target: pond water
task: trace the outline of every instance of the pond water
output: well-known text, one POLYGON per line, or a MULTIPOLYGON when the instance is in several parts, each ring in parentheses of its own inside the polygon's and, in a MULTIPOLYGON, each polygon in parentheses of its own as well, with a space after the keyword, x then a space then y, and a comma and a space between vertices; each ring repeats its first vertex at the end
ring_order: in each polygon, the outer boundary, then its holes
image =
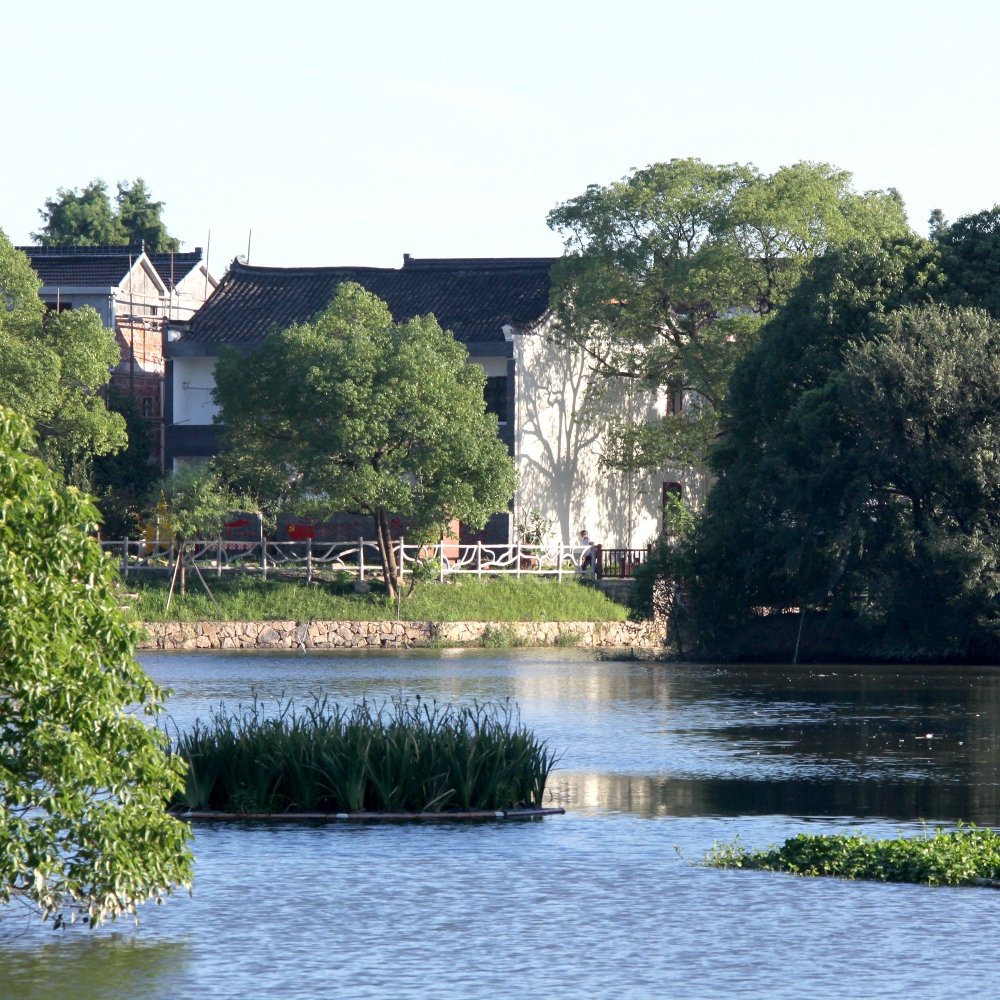
POLYGON ((577 650, 433 651, 323 655, 147 654, 142 662, 155 679, 173 688, 170 715, 182 727, 218 703, 326 693, 336 700, 418 694, 441 701, 516 699, 525 721, 563 755, 550 785, 552 803, 566 806, 567 815, 521 824, 328 826, 198 824, 195 892, 142 910, 140 928, 44 930, 11 914, 0 923, 0 998, 145 998, 506 997, 526 993, 554 997, 789 998, 990 995, 1000 891, 847 882, 705 868, 700 861, 716 839, 764 846, 800 831, 862 830, 880 835, 917 831, 921 819, 1000 825, 1000 671, 985 668, 725 667, 599 661, 577 650))

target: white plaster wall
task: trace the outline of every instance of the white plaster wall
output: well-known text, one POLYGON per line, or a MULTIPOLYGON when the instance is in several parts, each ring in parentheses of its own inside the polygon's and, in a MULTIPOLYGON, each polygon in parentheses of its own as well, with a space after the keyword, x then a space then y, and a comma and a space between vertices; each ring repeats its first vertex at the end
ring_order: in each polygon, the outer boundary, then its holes
POLYGON ((490 358, 488 357, 469 357, 468 364, 477 364, 483 367, 488 377, 501 377, 507 375, 507 358, 503 357, 490 358))
POLYGON ((214 377, 215 357, 176 357, 173 362, 173 420, 174 424, 205 425, 211 424, 218 410, 211 397, 211 393, 215 386, 214 377))
POLYGON ((682 481, 685 498, 699 506, 709 486, 704 470, 667 468, 653 474, 627 473, 600 468, 600 457, 608 439, 608 419, 614 416, 651 420, 665 412, 666 398, 660 393, 635 393, 629 403, 626 387, 593 377, 591 363, 582 352, 574 353, 551 342, 544 331, 515 336, 517 422, 515 434, 515 457, 521 481, 515 499, 515 521, 523 520, 535 508, 554 522, 551 541, 576 542, 581 529, 586 528, 592 540, 608 547, 644 547, 662 528, 662 488, 665 481, 682 481))

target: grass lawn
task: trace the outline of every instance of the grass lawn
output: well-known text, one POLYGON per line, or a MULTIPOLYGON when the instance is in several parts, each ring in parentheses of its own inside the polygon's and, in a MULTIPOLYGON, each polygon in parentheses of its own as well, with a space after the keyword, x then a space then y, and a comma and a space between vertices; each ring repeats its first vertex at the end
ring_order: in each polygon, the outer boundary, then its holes
MULTIPOLYGON (((396 620, 397 605, 378 590, 377 583, 368 594, 354 594, 349 579, 308 585, 301 581, 267 580, 247 575, 206 578, 220 608, 216 610, 194 575, 189 573, 186 597, 175 592, 168 616, 165 612, 168 584, 164 579, 142 583, 133 578, 121 582, 122 602, 128 617, 134 621, 271 620, 396 620)), ((459 582, 418 584, 411 597, 403 596, 400 617, 405 620, 460 621, 624 621, 628 609, 609 600, 601 591, 573 580, 560 583, 554 580, 503 577, 494 579, 467 578, 459 582)))

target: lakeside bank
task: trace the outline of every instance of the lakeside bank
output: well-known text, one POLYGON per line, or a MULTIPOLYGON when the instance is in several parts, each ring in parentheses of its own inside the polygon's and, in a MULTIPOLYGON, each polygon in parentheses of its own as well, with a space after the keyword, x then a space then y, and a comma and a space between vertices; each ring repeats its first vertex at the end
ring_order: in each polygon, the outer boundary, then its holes
POLYGON ((663 632, 651 622, 605 621, 514 622, 496 621, 363 621, 341 620, 319 621, 269 620, 255 621, 142 622, 147 637, 138 644, 140 650, 249 649, 315 649, 385 647, 399 648, 437 646, 523 646, 638 647, 649 648, 664 645, 663 632))

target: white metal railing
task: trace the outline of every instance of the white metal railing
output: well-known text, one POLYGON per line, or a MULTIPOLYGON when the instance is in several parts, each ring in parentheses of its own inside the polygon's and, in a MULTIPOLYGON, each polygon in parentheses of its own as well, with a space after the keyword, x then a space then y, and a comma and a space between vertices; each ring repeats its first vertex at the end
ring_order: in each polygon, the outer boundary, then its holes
MULTIPOLYGON (((597 573, 597 559, 591 547, 560 544, 546 545, 441 542, 431 545, 408 545, 401 539, 393 544, 400 575, 405 577, 422 568, 429 571, 432 566, 440 581, 452 576, 554 576, 561 582, 564 577, 577 578, 582 575, 594 579, 597 573)), ((259 572, 266 578, 268 571, 293 569, 304 572, 310 582, 315 570, 338 570, 355 575, 361 580, 381 572, 381 559, 376 541, 360 538, 355 542, 339 543, 316 542, 310 539, 296 542, 197 540, 186 542, 186 560, 219 577, 231 571, 259 572)), ((122 576, 153 569, 173 568, 179 551, 176 543, 130 539, 102 542, 102 549, 117 556, 122 576)))

